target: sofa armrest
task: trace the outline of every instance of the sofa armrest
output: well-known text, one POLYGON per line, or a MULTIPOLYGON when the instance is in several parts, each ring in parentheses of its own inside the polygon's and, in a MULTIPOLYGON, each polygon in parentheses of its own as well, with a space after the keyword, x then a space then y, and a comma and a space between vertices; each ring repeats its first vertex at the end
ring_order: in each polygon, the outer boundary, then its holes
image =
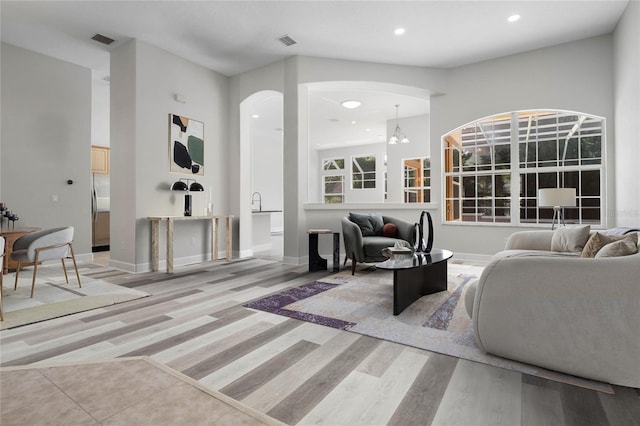
POLYGON ((347 257, 351 258, 352 254, 356 257, 351 261, 365 262, 365 256, 362 232, 358 225, 353 222, 347 217, 343 217, 342 222, 343 242, 344 240, 345 253, 347 257))
POLYGON ((640 358, 640 335, 636 332, 640 327, 640 288, 637 278, 640 274, 640 254, 622 257, 601 259, 541 257, 543 256, 501 258, 490 262, 481 275, 474 297, 472 321, 478 343, 485 351, 504 357, 575 375, 617 384, 636 387, 640 385, 640 372, 637 363, 640 358))
POLYGON ((401 219, 385 216, 383 216, 383 223, 390 223, 395 224, 398 230, 398 234, 397 237, 410 243, 413 248, 415 241, 415 224, 406 221, 401 219))
POLYGON ((551 243, 554 231, 548 230, 541 230, 539 231, 522 231, 512 234, 508 239, 505 246, 505 250, 536 250, 551 251, 551 243))

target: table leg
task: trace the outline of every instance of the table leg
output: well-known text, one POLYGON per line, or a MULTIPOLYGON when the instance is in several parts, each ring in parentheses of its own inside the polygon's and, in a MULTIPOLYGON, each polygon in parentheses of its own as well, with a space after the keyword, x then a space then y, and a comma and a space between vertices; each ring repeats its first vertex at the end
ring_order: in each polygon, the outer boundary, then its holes
POLYGON ((167 221, 167 238, 166 245, 167 243, 166 250, 166 273, 173 273, 173 231, 174 221, 170 217, 167 221))
POLYGON ((434 264, 422 267, 407 269, 394 270, 393 307, 393 314, 398 315, 405 309, 421 297, 425 295, 447 290, 447 261, 442 261, 434 264))
POLYGON ((340 234, 338 233, 333 233, 333 271, 335 272, 339 272, 340 267, 339 262, 340 264, 340 234))
POLYGON ((153 272, 157 272, 159 268, 159 220, 151 220, 151 268, 153 272))
POLYGON ((228 215, 227 219, 226 232, 226 260, 231 262, 232 258, 232 221, 233 217, 228 215))
POLYGON ((216 260, 216 256, 215 258, 216 253, 217 243, 216 239, 217 235, 216 230, 216 219, 212 217, 211 222, 211 259, 212 261, 216 260))
POLYGON ((309 270, 310 272, 323 270, 327 270, 327 260, 323 258, 319 255, 318 246, 318 233, 309 233, 309 270))
POLYGON ((213 231, 213 237, 212 237, 214 241, 212 243, 213 245, 212 260, 218 260, 219 255, 218 246, 218 237, 219 219, 218 217, 214 217, 212 223, 213 231))

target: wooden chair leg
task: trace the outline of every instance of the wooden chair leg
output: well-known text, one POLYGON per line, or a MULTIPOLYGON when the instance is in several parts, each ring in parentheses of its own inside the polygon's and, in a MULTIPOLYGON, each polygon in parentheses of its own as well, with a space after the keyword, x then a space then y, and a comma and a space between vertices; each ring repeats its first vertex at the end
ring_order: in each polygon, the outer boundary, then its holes
POLYGON ((38 258, 39 252, 36 250, 35 260, 33 274, 32 281, 31 296, 29 297, 33 298, 34 297, 34 293, 35 287, 36 277, 38 265, 38 258))
POLYGON ((18 280, 20 268, 21 265, 19 261, 18 260, 15 274, 15 278, 14 291, 17 290, 18 280))
POLYGON ((67 271, 66 266, 64 260, 64 258, 62 258, 61 261, 65 277, 66 282, 67 284, 69 283, 67 271))
POLYGON ((73 244, 69 243, 70 253, 71 251, 71 256, 76 274, 77 280, 78 280, 79 288, 82 288, 81 282, 77 266, 75 256, 72 245, 73 244))

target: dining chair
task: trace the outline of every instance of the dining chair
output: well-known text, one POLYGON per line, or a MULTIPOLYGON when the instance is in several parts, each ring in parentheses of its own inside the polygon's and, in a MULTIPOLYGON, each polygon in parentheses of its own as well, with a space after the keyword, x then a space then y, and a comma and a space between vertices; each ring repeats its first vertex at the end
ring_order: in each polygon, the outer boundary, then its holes
POLYGON ((42 261, 61 259, 66 282, 69 283, 65 262, 65 259, 69 257, 72 259, 79 287, 82 287, 73 249, 72 243, 74 231, 73 227, 69 226, 43 230, 25 235, 17 239, 14 243, 12 251, 10 256, 13 261, 17 262, 14 290, 17 289, 20 267, 25 264, 34 265, 31 293, 33 299, 38 265, 42 261))

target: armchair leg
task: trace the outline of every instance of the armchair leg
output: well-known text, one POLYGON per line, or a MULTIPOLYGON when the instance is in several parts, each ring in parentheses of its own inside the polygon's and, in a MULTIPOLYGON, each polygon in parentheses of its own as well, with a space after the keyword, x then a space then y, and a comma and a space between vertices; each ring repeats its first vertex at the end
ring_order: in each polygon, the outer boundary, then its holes
POLYGON ((36 277, 38 265, 38 255, 39 253, 37 249, 36 251, 35 260, 33 274, 32 281, 31 296, 29 297, 33 298, 34 297, 34 293, 35 287, 36 277))
POLYGON ((64 260, 64 258, 62 258, 61 261, 65 277, 66 282, 67 284, 69 283, 67 271, 66 266, 64 260))
POLYGON ((69 243, 70 253, 71 251, 71 256, 76 274, 77 280, 78 280, 79 288, 82 288, 81 282, 77 266, 73 248, 71 243, 69 243))
POLYGON ((15 278, 14 291, 17 290, 18 280, 20 268, 21 265, 19 261, 18 260, 16 269, 15 278))
POLYGON ((355 274, 356 267, 355 254, 352 254, 351 261, 351 271, 352 275, 356 275, 355 274))

